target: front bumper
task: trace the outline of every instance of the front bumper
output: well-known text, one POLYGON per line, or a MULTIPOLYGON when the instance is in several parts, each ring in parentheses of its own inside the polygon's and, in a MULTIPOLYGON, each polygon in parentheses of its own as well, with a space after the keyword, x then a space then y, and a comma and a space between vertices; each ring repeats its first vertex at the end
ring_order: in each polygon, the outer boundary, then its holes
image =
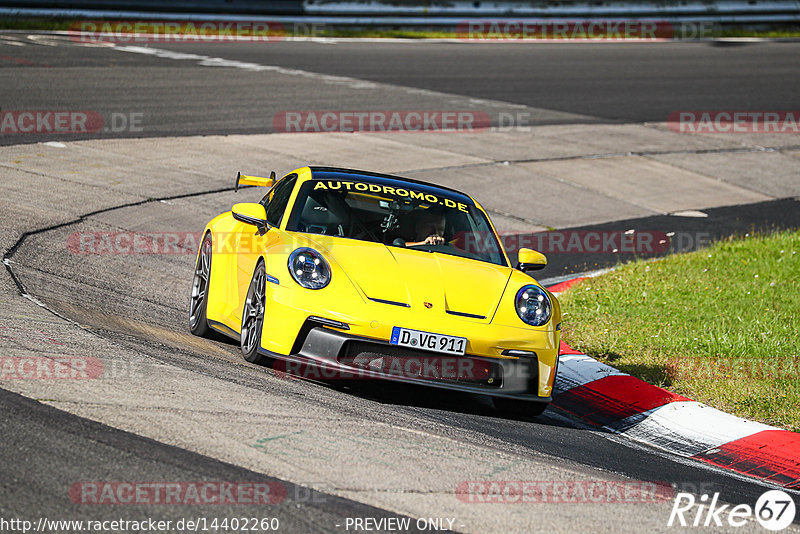
POLYGON ((314 326, 306 331, 304 339, 298 344, 299 350, 290 356, 275 354, 261 348, 264 355, 280 360, 275 370, 282 371, 291 376, 328 380, 337 379, 355 380, 360 379, 381 379, 421 385, 458 391, 541 402, 550 402, 551 397, 539 395, 539 363, 536 356, 515 358, 489 358, 469 355, 457 356, 399 347, 388 342, 360 336, 320 326, 314 326))

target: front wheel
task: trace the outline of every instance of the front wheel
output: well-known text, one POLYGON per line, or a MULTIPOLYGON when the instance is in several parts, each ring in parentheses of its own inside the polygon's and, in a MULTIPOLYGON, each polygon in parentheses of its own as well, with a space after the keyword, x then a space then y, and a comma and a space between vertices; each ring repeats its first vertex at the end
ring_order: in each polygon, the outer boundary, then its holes
POLYGON ((496 410, 516 415, 535 416, 541 415, 546 409, 548 405, 547 403, 499 397, 494 397, 492 400, 496 410))
POLYGON ((261 343, 261 338, 265 309, 266 274, 264 264, 260 262, 256 268, 247 293, 242 315, 241 338, 241 347, 244 359, 252 363, 261 363, 266 359, 258 353, 261 343))
POLYGON ((202 242, 198 256, 192 286, 189 311, 189 320, 190 332, 195 335, 203 337, 208 337, 210 332, 207 319, 207 311, 208 291, 210 283, 210 279, 212 255, 212 238, 210 233, 207 233, 202 242))

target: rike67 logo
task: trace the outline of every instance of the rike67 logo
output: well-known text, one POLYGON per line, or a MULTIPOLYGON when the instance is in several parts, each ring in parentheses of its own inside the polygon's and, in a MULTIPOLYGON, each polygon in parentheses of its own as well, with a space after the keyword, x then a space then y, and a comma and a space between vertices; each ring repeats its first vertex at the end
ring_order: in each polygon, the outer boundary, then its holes
POLYGON ((709 502, 709 495, 703 494, 698 500, 693 494, 681 492, 676 494, 672 510, 667 525, 669 527, 677 526, 686 527, 741 527, 746 525, 754 519, 764 528, 771 531, 779 531, 785 529, 793 522, 797 510, 792 496, 780 490, 769 490, 760 496, 753 507, 747 504, 740 504, 733 506, 729 504, 719 505, 719 493, 714 493, 709 502))

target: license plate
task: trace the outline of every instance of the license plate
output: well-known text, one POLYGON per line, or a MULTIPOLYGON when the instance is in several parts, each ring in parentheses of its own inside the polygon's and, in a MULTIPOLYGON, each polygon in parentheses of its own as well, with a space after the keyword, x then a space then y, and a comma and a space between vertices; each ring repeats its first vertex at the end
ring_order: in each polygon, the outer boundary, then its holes
POLYGON ((450 354, 464 355, 467 342, 466 338, 445 335, 414 330, 398 327, 393 327, 390 343, 395 345, 450 354))

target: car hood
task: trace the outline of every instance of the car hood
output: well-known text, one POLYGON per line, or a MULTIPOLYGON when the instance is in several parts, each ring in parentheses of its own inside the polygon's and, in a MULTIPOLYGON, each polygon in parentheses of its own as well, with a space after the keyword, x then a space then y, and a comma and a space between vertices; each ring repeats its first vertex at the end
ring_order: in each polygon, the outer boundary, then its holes
POLYGON ((512 269, 494 264, 443 254, 385 246, 379 243, 371 243, 338 238, 319 239, 332 258, 345 272, 352 282, 372 301, 408 305, 414 308, 429 308, 435 313, 455 315, 487 322, 491 320, 507 285, 512 269))

